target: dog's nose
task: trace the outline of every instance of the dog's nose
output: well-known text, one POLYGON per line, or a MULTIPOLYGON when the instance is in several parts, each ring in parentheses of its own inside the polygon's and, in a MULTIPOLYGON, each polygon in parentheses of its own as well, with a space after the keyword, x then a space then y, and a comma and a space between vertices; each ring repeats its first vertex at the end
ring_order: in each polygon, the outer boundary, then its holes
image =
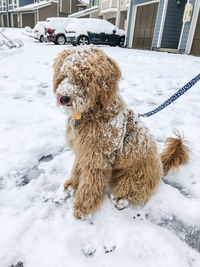
POLYGON ((60 99, 61 104, 65 105, 69 103, 70 102, 70 98, 66 96, 62 96, 60 99))

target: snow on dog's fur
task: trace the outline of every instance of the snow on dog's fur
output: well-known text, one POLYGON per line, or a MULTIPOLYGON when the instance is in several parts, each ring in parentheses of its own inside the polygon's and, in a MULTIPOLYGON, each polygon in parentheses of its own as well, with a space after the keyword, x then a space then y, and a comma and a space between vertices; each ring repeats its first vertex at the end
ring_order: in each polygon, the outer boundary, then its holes
POLYGON ((116 206, 120 208, 124 201, 125 204, 129 203, 133 205, 145 203, 154 191, 161 178, 172 168, 188 161, 188 150, 180 136, 168 140, 168 146, 160 157, 154 137, 150 133, 147 127, 139 120, 134 120, 134 112, 128 108, 119 94, 118 83, 121 77, 121 72, 116 62, 95 46, 92 45, 87 47, 82 47, 65 50, 58 55, 54 62, 54 92, 57 96, 68 97, 69 103, 64 107, 67 115, 66 140, 68 145, 75 154, 75 159, 70 179, 65 182, 64 187, 65 190, 71 188, 75 189, 74 214, 77 218, 81 218, 98 210, 103 202, 106 188, 108 184, 115 201, 116 206), (76 121, 75 114, 81 114, 81 119, 76 121))

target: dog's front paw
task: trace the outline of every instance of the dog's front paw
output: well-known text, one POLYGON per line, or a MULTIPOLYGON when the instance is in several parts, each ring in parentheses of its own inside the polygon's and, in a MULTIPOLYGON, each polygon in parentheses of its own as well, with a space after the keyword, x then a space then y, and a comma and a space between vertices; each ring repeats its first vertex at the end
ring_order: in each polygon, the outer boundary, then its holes
POLYGON ((64 191, 69 191, 67 192, 72 193, 75 189, 75 188, 72 181, 70 180, 66 180, 63 186, 64 187, 64 191))
POLYGON ((82 219, 86 217, 88 214, 89 213, 80 206, 76 204, 74 206, 74 213, 73 211, 74 216, 78 219, 82 219))

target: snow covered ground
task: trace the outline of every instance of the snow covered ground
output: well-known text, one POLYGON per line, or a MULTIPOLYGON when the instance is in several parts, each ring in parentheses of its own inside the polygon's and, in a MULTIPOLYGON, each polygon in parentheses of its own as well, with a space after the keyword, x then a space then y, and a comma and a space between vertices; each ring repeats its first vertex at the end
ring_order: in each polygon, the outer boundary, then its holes
MULTIPOLYGON (((191 150, 191 160, 189 164, 180 168, 179 172, 170 174, 161 181, 157 190, 146 205, 128 208, 120 211, 115 208, 107 195, 101 209, 91 217, 83 221, 75 219, 72 214, 72 206, 73 196, 63 193, 63 184, 65 180, 69 176, 73 161, 73 155, 66 147, 64 138, 65 118, 62 108, 58 108, 52 91, 52 62, 57 53, 71 46, 58 46, 47 43, 42 44, 29 37, 22 35, 20 30, 8 29, 4 32, 11 38, 20 38, 24 43, 24 47, 7 51, 0 51, 0 267, 18 266, 33 267, 83 267, 87 266, 144 267, 200 267, 200 115, 199 111, 200 95, 200 82, 178 100, 163 111, 149 118, 143 119, 157 139, 160 151, 162 150, 165 138, 172 136, 175 128, 184 133, 191 150)), ((141 113, 149 111, 164 101, 198 73, 200 69, 200 58, 191 56, 107 47, 101 47, 105 52, 116 60, 121 68, 123 75, 120 85, 121 93, 126 101, 136 112, 141 113)))

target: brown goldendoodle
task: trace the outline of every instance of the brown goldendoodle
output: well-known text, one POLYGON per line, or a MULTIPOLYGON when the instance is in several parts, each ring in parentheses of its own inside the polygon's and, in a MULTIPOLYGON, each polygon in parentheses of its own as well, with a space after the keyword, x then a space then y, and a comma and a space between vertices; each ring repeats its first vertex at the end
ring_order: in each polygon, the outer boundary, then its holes
POLYGON ((72 149, 75 155, 75 159, 70 179, 65 182, 64 187, 65 190, 71 188, 75 189, 74 214, 77 218, 81 218, 98 210, 103 202, 106 188, 108 185, 117 207, 121 208, 128 203, 133 205, 145 203, 154 191, 161 178, 171 169, 187 162, 189 158, 188 155, 188 149, 179 135, 175 138, 169 138, 167 141, 167 146, 164 152, 160 155, 154 138, 150 133, 148 129, 140 120, 134 119, 134 112, 127 107, 119 93, 118 85, 121 75, 120 70, 116 62, 95 46, 82 47, 65 50, 58 55, 54 62, 54 91, 60 104, 64 106, 67 116, 66 138, 68 146, 72 149))

